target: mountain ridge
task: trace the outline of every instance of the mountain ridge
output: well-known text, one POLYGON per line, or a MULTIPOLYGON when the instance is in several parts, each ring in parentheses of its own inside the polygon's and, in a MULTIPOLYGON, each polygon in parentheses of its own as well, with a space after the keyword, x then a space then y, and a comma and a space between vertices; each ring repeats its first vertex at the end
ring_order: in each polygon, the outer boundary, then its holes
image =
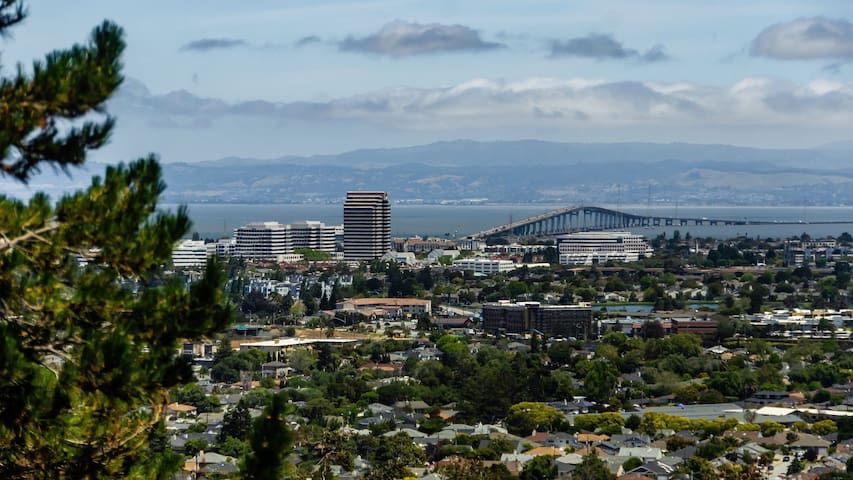
MULTIPOLYGON (((530 202, 580 204, 624 202, 673 201, 709 205, 787 205, 792 204, 853 205, 853 152, 840 149, 777 149, 680 143, 563 143, 534 140, 485 142, 458 140, 399 148, 361 149, 334 155, 297 156, 287 155, 271 159, 229 157, 201 162, 162 163, 164 180, 168 186, 162 198, 169 203, 287 203, 340 202, 349 190, 387 190, 393 200, 433 202, 477 198, 492 202, 530 202)), ((72 179, 49 171, 34 179, 29 191, 79 187, 93 174, 103 170, 105 164, 91 163, 73 172, 72 179)), ((28 196, 28 191, 15 189, 10 183, 5 192, 18 196, 28 196)))

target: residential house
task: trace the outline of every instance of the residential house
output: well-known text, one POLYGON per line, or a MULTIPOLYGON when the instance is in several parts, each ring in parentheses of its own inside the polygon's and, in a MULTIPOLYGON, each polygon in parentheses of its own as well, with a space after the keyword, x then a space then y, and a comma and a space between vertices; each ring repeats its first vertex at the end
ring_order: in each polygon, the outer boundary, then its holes
POLYGON ((789 444, 792 449, 797 451, 804 452, 807 450, 813 450, 817 452, 818 457, 825 456, 828 454, 828 450, 830 446, 830 442, 818 436, 806 433, 798 433, 797 436, 798 436, 797 440, 789 444))
POLYGON ((676 472, 676 468, 659 461, 653 460, 647 462, 640 466, 626 473, 644 475, 655 480, 668 480, 673 477, 676 472))

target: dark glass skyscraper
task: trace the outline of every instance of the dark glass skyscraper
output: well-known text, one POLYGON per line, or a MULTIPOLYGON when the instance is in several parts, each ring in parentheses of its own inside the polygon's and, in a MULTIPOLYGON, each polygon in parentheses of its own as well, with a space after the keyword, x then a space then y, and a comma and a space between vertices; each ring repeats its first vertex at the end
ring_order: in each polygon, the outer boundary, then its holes
POLYGON ((348 192, 344 205, 344 257, 346 261, 369 261, 380 257, 390 250, 391 240, 391 221, 390 204, 387 192, 348 192))

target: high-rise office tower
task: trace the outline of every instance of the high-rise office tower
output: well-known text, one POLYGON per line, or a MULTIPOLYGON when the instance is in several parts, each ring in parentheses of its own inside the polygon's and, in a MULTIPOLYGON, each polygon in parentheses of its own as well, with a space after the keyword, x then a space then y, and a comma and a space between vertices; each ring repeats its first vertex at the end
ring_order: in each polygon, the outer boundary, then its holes
POLYGON ((344 205, 344 258, 348 261, 369 261, 380 257, 390 250, 391 240, 391 221, 390 204, 387 192, 348 192, 344 205))

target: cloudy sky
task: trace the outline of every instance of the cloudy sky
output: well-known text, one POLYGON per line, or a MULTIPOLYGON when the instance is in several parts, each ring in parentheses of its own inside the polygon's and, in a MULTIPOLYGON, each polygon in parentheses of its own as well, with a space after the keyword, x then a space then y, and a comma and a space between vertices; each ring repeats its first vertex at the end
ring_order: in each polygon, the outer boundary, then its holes
POLYGON ((85 40, 90 29, 107 17, 126 29, 125 84, 109 108, 120 119, 112 144, 96 155, 101 161, 126 160, 154 150, 166 161, 197 161, 233 156, 266 158, 292 154, 334 153, 362 147, 392 147, 463 138, 486 140, 529 138, 573 142, 635 141, 717 143, 771 147, 809 147, 853 138, 853 3, 845 0, 591 1, 558 0, 384 1, 329 0, 247 1, 194 0, 141 2, 78 0, 42 0, 29 2, 30 17, 7 38, 1 39, 4 68, 42 56, 46 51, 85 40))

